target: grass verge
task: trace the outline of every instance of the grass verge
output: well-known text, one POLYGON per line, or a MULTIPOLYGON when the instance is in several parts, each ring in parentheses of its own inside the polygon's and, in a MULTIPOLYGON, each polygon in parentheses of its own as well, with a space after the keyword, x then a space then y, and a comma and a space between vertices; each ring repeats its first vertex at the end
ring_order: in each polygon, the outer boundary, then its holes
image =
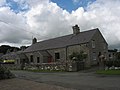
POLYGON ((96 74, 100 74, 107 75, 120 75, 120 70, 98 70, 97 72, 96 70, 96 74))

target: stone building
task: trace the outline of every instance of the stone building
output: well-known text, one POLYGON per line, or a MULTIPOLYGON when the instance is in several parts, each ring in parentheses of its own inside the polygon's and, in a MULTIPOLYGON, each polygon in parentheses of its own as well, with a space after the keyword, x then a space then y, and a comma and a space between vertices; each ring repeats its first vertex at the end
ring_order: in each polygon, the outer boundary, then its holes
POLYGON ((24 54, 27 56, 28 60, 29 63, 34 64, 48 63, 55 62, 67 62, 69 59, 69 55, 70 55, 74 52, 78 52, 83 51, 87 54, 87 58, 83 61, 85 61, 85 67, 91 67, 93 65, 97 65, 99 58, 97 58, 101 55, 104 55, 107 60, 108 54, 108 45, 106 41, 100 32, 98 28, 81 32, 78 26, 79 25, 76 25, 72 27, 73 29, 73 34, 68 35, 55 38, 47 40, 46 40, 39 42, 38 43, 36 38, 33 39, 33 42, 31 46, 24 50, 24 54))
POLYGON ((8 64, 10 63, 4 64, 5 67, 14 68, 21 68, 21 65, 25 63, 29 63, 27 62, 28 60, 26 56, 23 52, 23 50, 20 51, 18 51, 10 52, 1 56, 0 59, 4 62, 6 60, 11 60, 15 61, 11 64, 12 63, 8 64))
POLYGON ((113 49, 109 50, 108 51, 109 60, 116 60, 117 49, 111 50, 113 49))

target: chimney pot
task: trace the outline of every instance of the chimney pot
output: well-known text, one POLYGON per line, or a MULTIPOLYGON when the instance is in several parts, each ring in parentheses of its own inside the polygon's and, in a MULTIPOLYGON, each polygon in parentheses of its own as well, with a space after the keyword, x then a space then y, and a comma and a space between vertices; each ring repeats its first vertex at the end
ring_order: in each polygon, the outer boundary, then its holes
POLYGON ((72 27, 73 31, 73 35, 74 33, 75 35, 79 33, 80 31, 79 27, 76 23, 76 25, 72 27))
POLYGON ((37 39, 35 38, 33 38, 32 43, 33 44, 37 43, 37 39))

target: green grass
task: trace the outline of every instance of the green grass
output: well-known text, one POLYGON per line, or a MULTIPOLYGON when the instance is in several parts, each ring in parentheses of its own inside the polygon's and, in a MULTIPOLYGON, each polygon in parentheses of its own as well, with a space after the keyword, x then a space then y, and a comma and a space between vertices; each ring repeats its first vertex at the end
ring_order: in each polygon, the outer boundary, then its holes
POLYGON ((107 75, 120 75, 120 70, 98 70, 97 72, 96 70, 96 74, 100 74, 107 75))

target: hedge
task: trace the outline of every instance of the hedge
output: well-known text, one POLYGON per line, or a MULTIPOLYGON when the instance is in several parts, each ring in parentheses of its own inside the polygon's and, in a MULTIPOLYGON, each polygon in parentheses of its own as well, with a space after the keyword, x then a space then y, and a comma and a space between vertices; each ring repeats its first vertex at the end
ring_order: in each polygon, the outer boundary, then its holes
POLYGON ((120 67, 120 60, 112 60, 108 61, 105 61, 105 66, 110 67, 114 66, 115 67, 120 67))
POLYGON ((0 66, 0 80, 3 79, 9 79, 15 77, 8 69, 2 66, 0 66))

